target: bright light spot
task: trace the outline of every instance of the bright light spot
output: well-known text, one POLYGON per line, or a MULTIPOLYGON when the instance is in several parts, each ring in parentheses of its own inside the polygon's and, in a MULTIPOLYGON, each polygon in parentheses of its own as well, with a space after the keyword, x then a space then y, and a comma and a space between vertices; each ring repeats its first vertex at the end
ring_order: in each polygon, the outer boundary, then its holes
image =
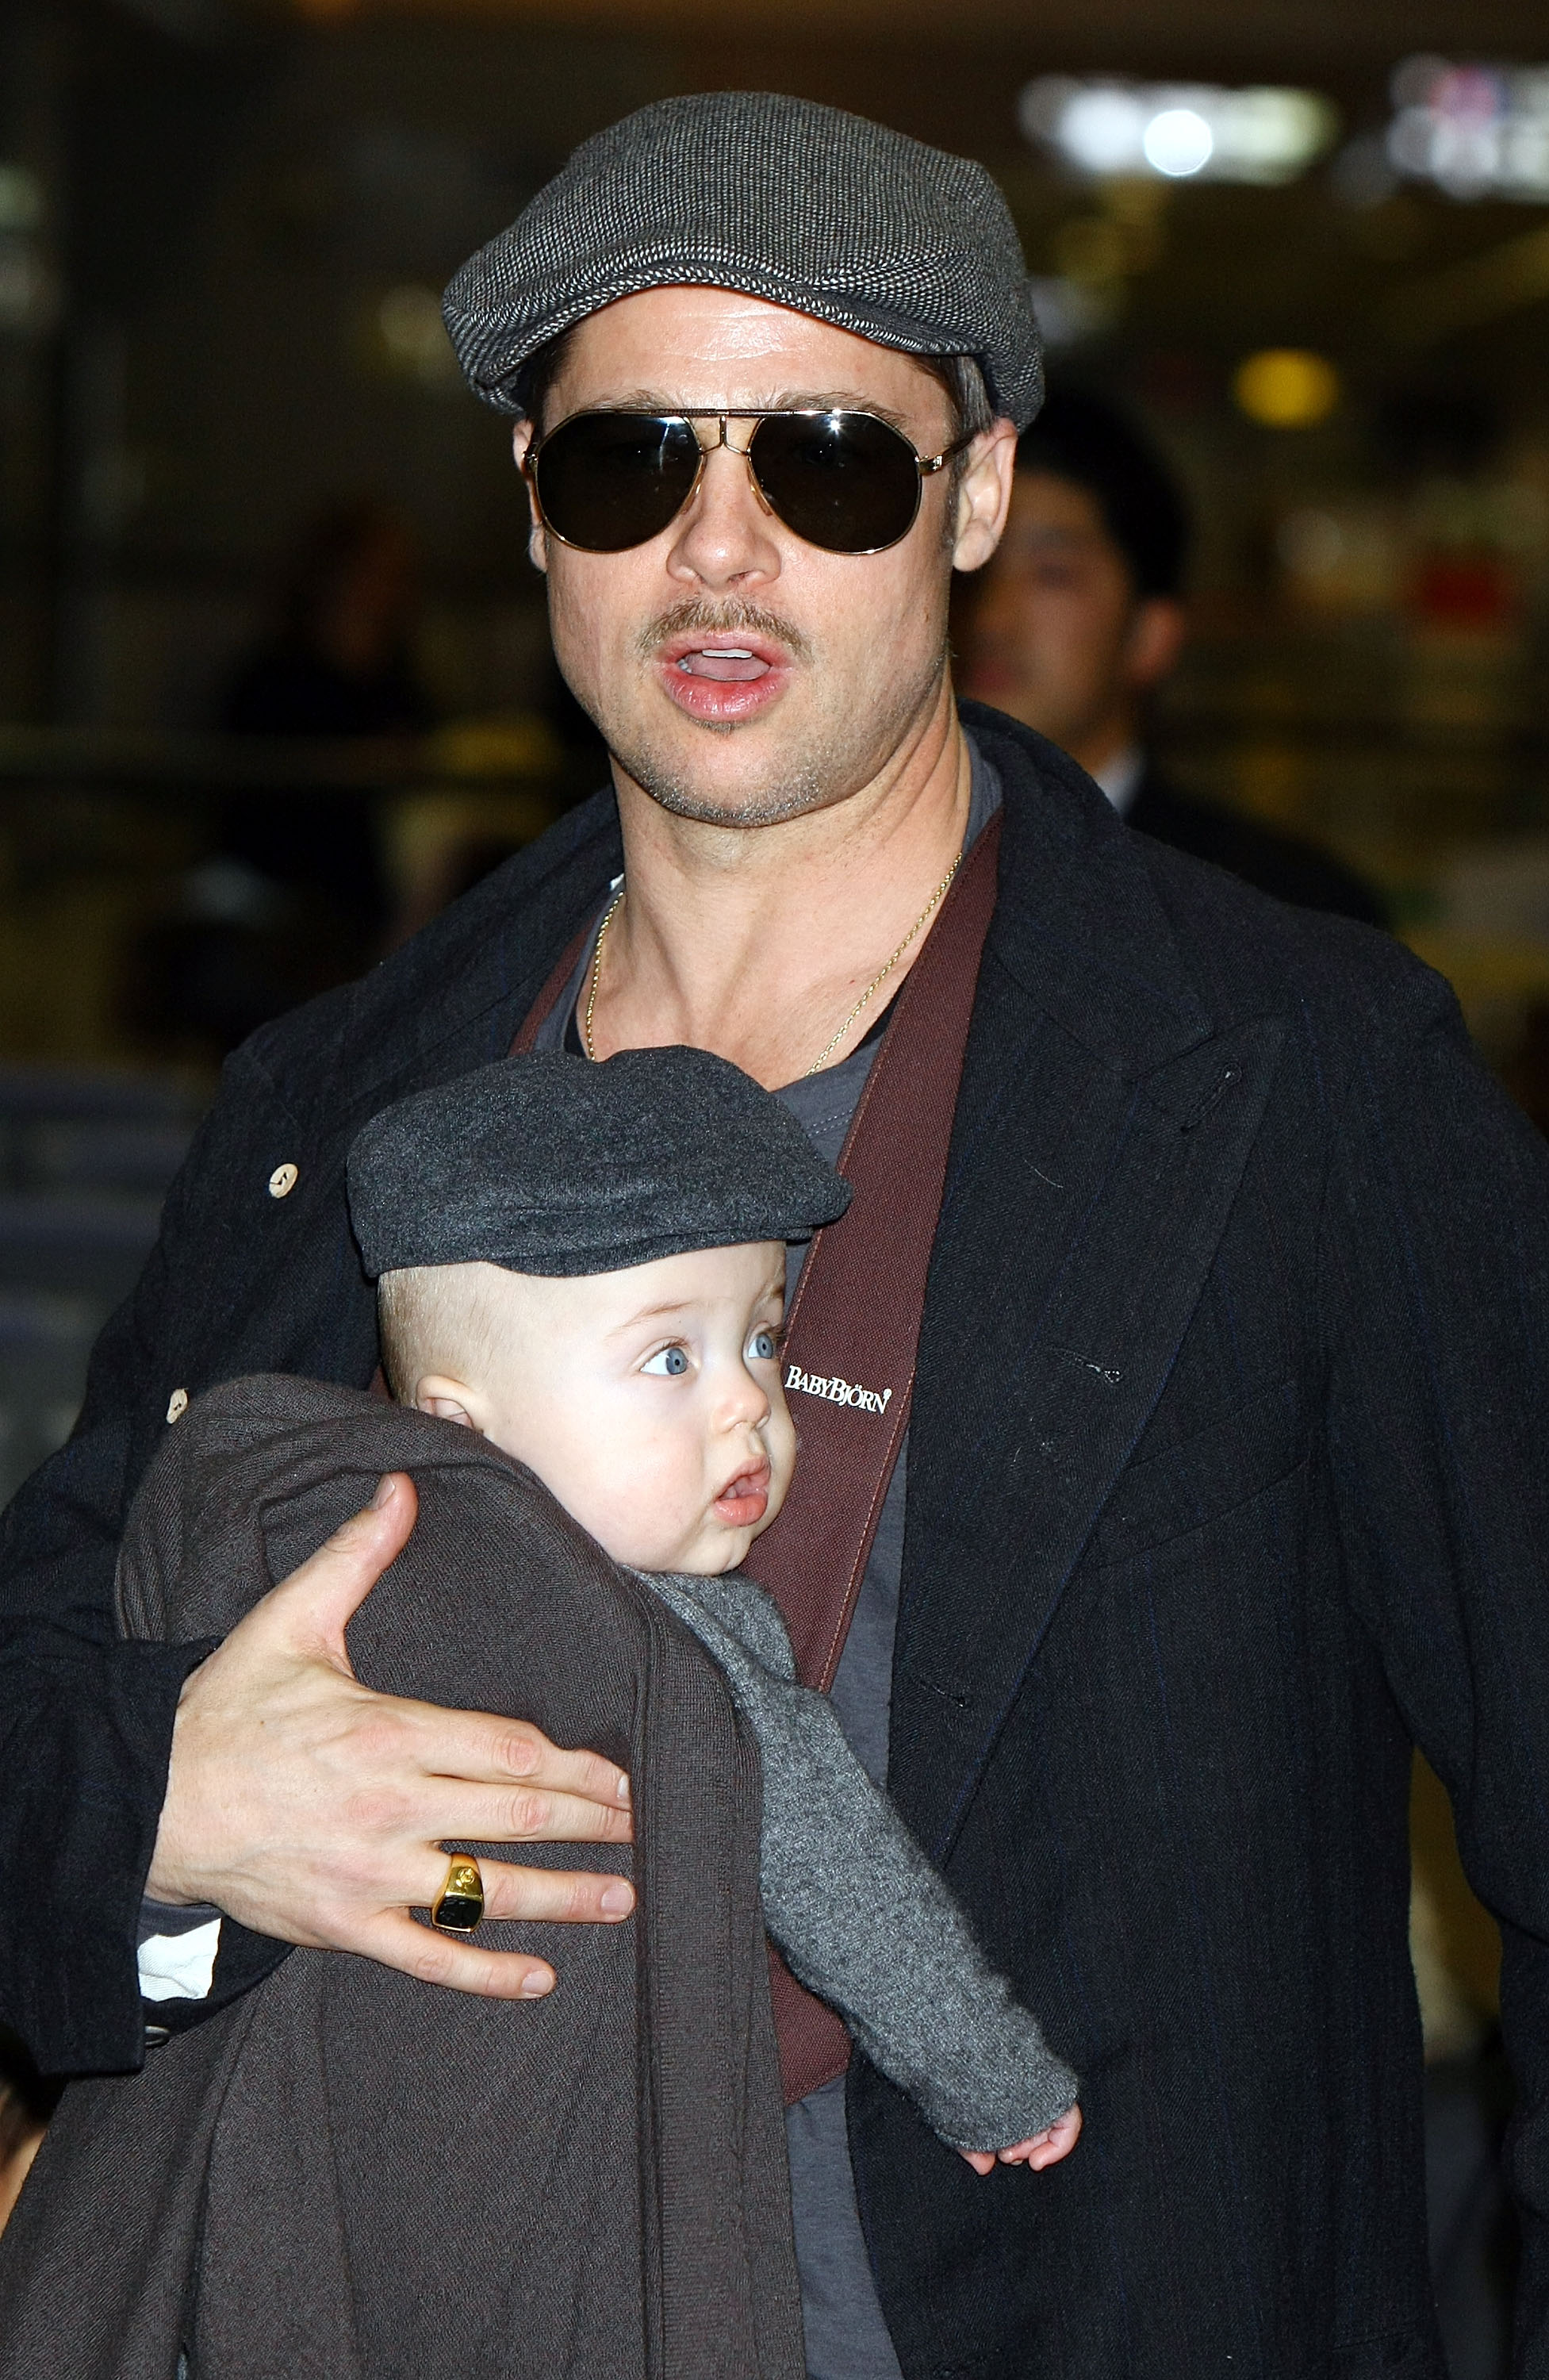
POLYGON ((1312 351, 1271 348, 1252 355, 1240 365, 1233 381, 1233 395, 1240 410, 1261 425, 1281 430, 1315 427, 1334 411, 1341 395, 1338 375, 1329 360, 1312 351))
POLYGON ((1120 173, 1133 168, 1138 150, 1144 152, 1146 127, 1144 107, 1134 96, 1121 91, 1100 87, 1078 92, 1066 108, 1059 128, 1059 140, 1075 161, 1095 173, 1120 173))
POLYGON ((1146 126, 1143 142, 1144 155, 1155 170, 1171 178, 1184 178, 1199 173, 1212 158, 1216 141, 1210 127, 1200 114, 1186 107, 1159 112, 1146 126))
POLYGON ((1296 90, 1264 87, 1224 92, 1213 117, 1215 142, 1247 176, 1273 180, 1289 178, 1330 146, 1337 129, 1333 109, 1319 94, 1296 90))
POLYGON ((1108 176, 1141 174, 1277 184, 1291 179, 1333 144, 1338 122, 1331 104, 1316 92, 1271 87, 1228 90, 1204 85, 1142 85, 1113 79, 1077 80, 1050 75, 1025 85, 1017 103, 1020 126, 1028 140, 1051 145, 1085 172, 1108 176))
POLYGON ((1454 63, 1430 55, 1409 59, 1394 75, 1392 88, 1396 111, 1387 134, 1387 155, 1398 173, 1429 181, 1459 201, 1495 195, 1535 203, 1549 200, 1549 67, 1497 67, 1454 63))

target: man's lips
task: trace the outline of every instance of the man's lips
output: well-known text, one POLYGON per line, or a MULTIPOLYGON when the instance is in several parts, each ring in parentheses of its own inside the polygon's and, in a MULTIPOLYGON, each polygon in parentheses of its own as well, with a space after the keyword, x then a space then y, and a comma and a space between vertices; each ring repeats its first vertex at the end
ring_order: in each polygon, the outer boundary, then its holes
POLYGON ((791 672, 790 656, 781 647, 767 639, 733 633, 708 635, 681 635, 661 647, 657 657, 658 676, 670 698, 693 717, 709 720, 741 719, 765 708, 783 689, 791 672))
POLYGON ((766 1461, 744 1471, 730 1481, 714 1500, 713 1511, 725 1524, 735 1527, 753 1525, 762 1518, 768 1507, 771 1474, 769 1463, 766 1461))

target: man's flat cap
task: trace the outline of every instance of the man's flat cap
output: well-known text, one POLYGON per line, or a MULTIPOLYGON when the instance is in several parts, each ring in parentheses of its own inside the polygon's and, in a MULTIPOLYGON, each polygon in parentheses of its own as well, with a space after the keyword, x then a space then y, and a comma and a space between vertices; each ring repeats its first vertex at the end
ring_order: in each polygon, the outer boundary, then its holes
POLYGON ((623 1050, 599 1064, 563 1052, 534 1053, 501 1061, 414 1096, 377 1115, 356 1138, 347 1163, 351 1216, 369 1277, 403 1268, 487 1261, 524 1273, 563 1277, 611 1271, 693 1249, 803 1238, 845 1212, 852 1192, 781 1104, 732 1064, 695 1048, 623 1050))
POLYGON ((1003 197, 985 168, 845 112, 776 93, 721 92, 670 99, 643 108, 582 144, 514 222, 463 266, 444 296, 451 343, 475 392, 502 411, 524 412, 524 370, 538 350, 583 317, 624 296, 663 285, 708 285, 752 294, 915 355, 972 354, 980 359, 996 410, 1023 427, 1038 410, 1043 386, 1039 342, 1018 237, 1003 197))

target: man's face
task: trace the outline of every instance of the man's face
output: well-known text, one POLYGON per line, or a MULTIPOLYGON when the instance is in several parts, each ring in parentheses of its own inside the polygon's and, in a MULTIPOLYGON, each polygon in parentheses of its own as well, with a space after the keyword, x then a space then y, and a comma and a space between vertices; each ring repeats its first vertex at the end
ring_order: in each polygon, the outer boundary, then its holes
MULTIPOLYGON (((671 812, 716 824, 762 826, 841 801, 877 779, 938 699, 944 681, 950 567, 976 567, 993 548, 1009 474, 1009 429, 955 498, 950 468, 924 481, 919 516, 905 538, 878 555, 842 556, 804 542, 767 508, 740 455, 710 451, 690 504, 652 541, 617 555, 567 549, 534 524, 532 555, 549 576, 551 630, 561 669, 629 779, 671 812)), ((545 406, 546 427, 586 409, 845 407, 873 411, 901 429, 924 458, 937 455, 956 434, 942 386, 909 357, 795 312, 732 292, 687 286, 649 290, 606 307, 579 326, 545 406)), ((744 446, 753 424, 732 423, 728 435, 744 446)))
POLYGON ((964 690, 1022 721, 1093 766, 1134 734, 1134 708, 1143 693, 1174 664, 1182 630, 1182 609, 1168 599, 1137 600, 1129 565, 1104 524, 1096 500, 1087 490, 1054 475, 1034 471, 1016 473, 1005 534, 975 595, 965 642, 964 690))

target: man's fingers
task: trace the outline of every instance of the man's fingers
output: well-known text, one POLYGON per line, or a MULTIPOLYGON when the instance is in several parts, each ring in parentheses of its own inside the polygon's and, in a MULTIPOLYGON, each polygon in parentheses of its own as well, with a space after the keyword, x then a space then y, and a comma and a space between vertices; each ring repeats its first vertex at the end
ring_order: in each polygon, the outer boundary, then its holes
POLYGON ((352 1516, 312 1555, 274 1589, 266 1601, 268 1613, 299 1646, 310 1642, 333 1651, 341 1647, 345 1628, 374 1585, 408 1541, 418 1516, 418 1496, 411 1477, 401 1472, 384 1475, 370 1504, 352 1516))
POLYGON ((544 1961, 518 1952, 491 1952, 463 1943, 417 1923, 405 1913, 385 1912, 364 1930, 355 1946, 361 1953, 425 1983, 491 1998, 539 1998, 554 1987, 554 1972, 544 1961))
MULTIPOLYGON (((630 1810, 630 1781, 613 1762, 587 1750, 563 1750, 529 1722, 476 1712, 452 1711, 431 1704, 400 1700, 393 1706, 414 1734, 415 1747, 427 1775, 491 1785, 518 1785, 530 1791, 568 1796, 615 1814, 630 1810)), ((441 1831, 478 1833, 460 1822, 441 1831)))
POLYGON ((438 1778, 428 1780, 414 1803, 415 1833, 433 1840, 462 1839, 496 1843, 529 1841, 627 1843, 632 1840, 632 1816, 628 1807, 609 1806, 530 1786, 487 1786, 438 1778))
MULTIPOLYGON (((563 1872, 524 1867, 482 1858, 478 1863, 484 1884, 486 1915, 490 1918, 569 1923, 618 1923, 632 1914, 635 1892, 627 1878, 604 1873, 563 1872)), ((446 1880, 448 1856, 432 1852, 428 1858, 424 1897, 418 1905, 430 1908, 446 1880)))

